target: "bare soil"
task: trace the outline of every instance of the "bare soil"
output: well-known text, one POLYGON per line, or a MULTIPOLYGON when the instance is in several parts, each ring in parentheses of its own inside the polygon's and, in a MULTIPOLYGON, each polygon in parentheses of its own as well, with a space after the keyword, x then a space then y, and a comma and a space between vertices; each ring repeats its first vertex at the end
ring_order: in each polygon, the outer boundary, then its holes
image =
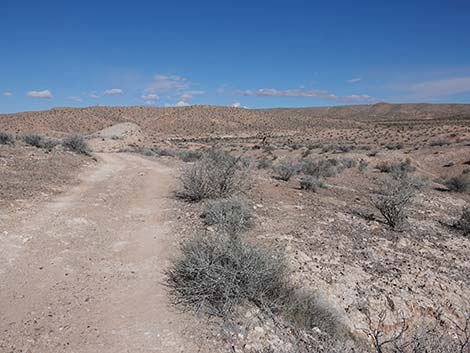
POLYGON ((11 352, 174 352, 200 351, 186 327, 191 322, 190 318, 174 312, 168 304, 162 284, 162 272, 174 247, 173 235, 170 230, 172 208, 167 199, 174 184, 172 170, 154 161, 146 160, 138 156, 125 154, 101 154, 98 165, 85 171, 80 178, 80 183, 53 200, 37 204, 36 208, 8 215, 1 219, 0 276, 0 351, 11 352))

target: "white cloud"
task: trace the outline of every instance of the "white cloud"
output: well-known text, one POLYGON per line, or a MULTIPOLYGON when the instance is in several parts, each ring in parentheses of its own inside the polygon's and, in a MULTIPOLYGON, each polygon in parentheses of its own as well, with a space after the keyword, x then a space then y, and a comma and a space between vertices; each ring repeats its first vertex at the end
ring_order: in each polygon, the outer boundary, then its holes
POLYGON ((411 85, 407 90, 415 97, 430 98, 444 98, 455 95, 460 94, 466 93, 470 93, 470 77, 460 77, 458 78, 453 78, 423 82, 411 85))
POLYGON ((75 102, 79 103, 77 102, 82 102, 82 99, 80 97, 76 96, 70 96, 66 98, 69 101, 75 102))
POLYGON ((53 95, 50 90, 35 91, 33 90, 34 91, 29 91, 27 94, 28 97, 38 98, 45 99, 52 99, 53 97, 53 95))
POLYGON ((362 77, 357 77, 355 78, 353 78, 346 81, 349 83, 356 83, 362 81, 362 77))
POLYGON ((148 93, 163 94, 170 94, 181 93, 181 92, 189 89, 193 85, 190 81, 183 77, 175 75, 166 75, 158 74, 153 77, 152 82, 146 90, 148 93))
POLYGON ((186 91, 188 92, 184 92, 180 97, 180 100, 185 101, 187 101, 194 98, 194 96, 199 95, 205 94, 205 92, 203 91, 186 91))
POLYGON ((89 92, 88 97, 95 99, 101 98, 100 97, 100 95, 96 93, 98 92, 94 91, 90 93, 89 92))
POLYGON ((142 99, 147 100, 155 101, 160 99, 160 97, 156 94, 146 94, 142 96, 142 99))
POLYGON ((114 88, 112 89, 104 90, 103 95, 108 96, 115 96, 123 94, 123 90, 118 88, 114 88))
POLYGON ((4 96, 9 97, 13 96, 13 93, 10 91, 5 91, 3 94, 4 96))
POLYGON ((178 107, 186 107, 191 105, 187 102, 183 101, 180 101, 178 102, 173 106, 178 107))
POLYGON ((183 101, 187 101, 193 98, 193 95, 188 93, 181 95, 180 99, 183 101))
POLYGON ((340 96, 330 93, 325 90, 311 90, 301 89, 281 90, 270 88, 272 89, 265 89, 238 91, 233 92, 238 95, 248 96, 263 97, 310 97, 333 101, 338 102, 372 102, 376 100, 372 97, 364 94, 345 96, 340 96))
POLYGON ((248 107, 243 105, 242 106, 240 102, 233 102, 230 106, 230 107, 239 108, 248 109, 248 107))

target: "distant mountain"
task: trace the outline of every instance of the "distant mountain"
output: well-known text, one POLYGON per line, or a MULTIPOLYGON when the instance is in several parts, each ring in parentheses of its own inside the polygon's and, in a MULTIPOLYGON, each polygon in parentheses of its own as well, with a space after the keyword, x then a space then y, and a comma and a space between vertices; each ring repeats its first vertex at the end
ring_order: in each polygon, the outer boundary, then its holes
POLYGON ((214 106, 194 106, 175 108, 141 107, 105 107, 101 106, 82 108, 55 108, 47 111, 27 112, 12 114, 0 114, 0 130, 15 133, 34 132, 50 135, 60 135, 72 133, 90 133, 123 122, 132 122, 138 124, 151 138, 160 138, 168 136, 200 136, 234 134, 255 134, 259 132, 304 132, 321 127, 360 128, 372 124, 436 124, 444 122, 450 124, 458 122, 470 125, 470 104, 395 104, 380 103, 371 105, 361 105, 303 108, 250 109, 214 106))

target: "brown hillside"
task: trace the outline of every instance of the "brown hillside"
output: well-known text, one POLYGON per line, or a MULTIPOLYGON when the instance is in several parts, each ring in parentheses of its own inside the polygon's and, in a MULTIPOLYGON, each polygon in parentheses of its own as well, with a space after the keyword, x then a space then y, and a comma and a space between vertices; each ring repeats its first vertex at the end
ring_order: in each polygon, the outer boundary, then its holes
POLYGON ((154 138, 165 136, 195 136, 245 134, 253 135, 259 132, 275 133, 277 132, 302 133, 320 128, 361 128, 373 122, 379 125, 414 124, 430 126, 437 123, 451 125, 455 124, 464 125, 470 124, 470 105, 444 104, 439 105, 423 104, 380 104, 331 107, 263 109, 250 109, 210 106, 195 106, 180 108, 135 107, 104 107, 70 108, 55 108, 47 111, 27 112, 12 114, 0 114, 0 130, 15 133, 35 132, 50 135, 61 135, 71 133, 90 133, 123 122, 132 122, 137 124, 150 136, 154 138))

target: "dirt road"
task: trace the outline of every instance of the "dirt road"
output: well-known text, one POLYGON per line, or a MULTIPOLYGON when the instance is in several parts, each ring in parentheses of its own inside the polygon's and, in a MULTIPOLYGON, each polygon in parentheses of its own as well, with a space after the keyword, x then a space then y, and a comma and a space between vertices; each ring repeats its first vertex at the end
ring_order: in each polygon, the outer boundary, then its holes
POLYGON ((169 309, 161 282, 163 269, 174 246, 167 216, 170 203, 168 199, 173 183, 172 171, 159 163, 128 154, 100 154, 97 168, 85 172, 79 185, 56 199, 24 212, 10 214, 0 219, 0 352, 94 352, 179 352, 198 351, 188 340, 185 330, 181 325, 185 318, 169 309))

